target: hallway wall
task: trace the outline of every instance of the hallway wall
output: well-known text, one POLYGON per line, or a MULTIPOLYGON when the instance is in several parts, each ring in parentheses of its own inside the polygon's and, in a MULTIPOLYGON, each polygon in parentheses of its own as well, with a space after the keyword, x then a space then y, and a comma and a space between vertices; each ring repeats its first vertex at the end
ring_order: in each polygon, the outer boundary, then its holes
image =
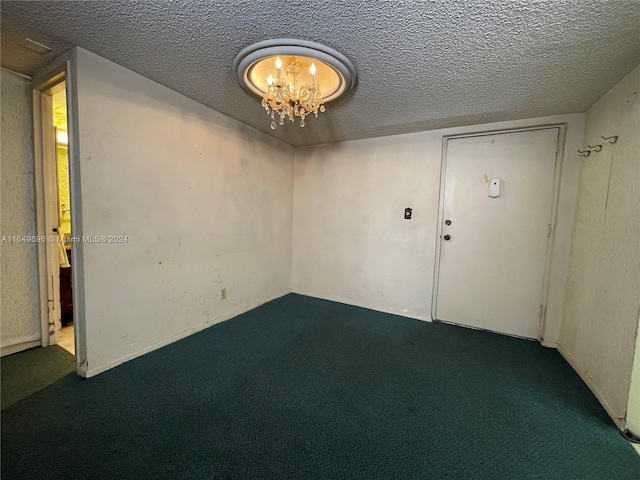
MULTIPOLYGON (((4 69, 1 72, 1 196, 1 237, 37 236, 36 228, 34 174, 32 107, 30 81, 4 69)), ((30 345, 39 341, 41 336, 40 320, 37 242, 16 242, 9 240, 1 242, 1 273, 0 277, 1 313, 1 329, 0 334, 3 353, 9 351, 7 347, 19 348, 22 343, 30 345)))
POLYGON ((561 350, 601 399, 613 417, 621 423, 626 411, 640 304, 640 65, 603 96, 586 114, 585 129, 585 145, 604 144, 603 149, 581 160, 578 192, 571 247, 570 265, 566 287, 566 299, 560 341, 561 350), (601 136, 619 136, 617 143, 610 145, 601 136))

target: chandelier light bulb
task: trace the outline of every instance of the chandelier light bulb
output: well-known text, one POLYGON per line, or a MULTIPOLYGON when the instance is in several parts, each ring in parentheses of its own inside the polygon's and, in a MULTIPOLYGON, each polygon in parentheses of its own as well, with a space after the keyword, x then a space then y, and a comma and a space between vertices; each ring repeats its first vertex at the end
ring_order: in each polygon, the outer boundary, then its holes
POLYGON ((270 74, 267 79, 267 82, 270 87, 272 85, 274 80, 272 75, 270 74))
POLYGON ((278 57, 276 60, 275 64, 277 69, 278 69, 278 70, 282 68, 282 62, 280 58, 278 57))
POLYGON ((315 75, 316 71, 316 67, 315 63, 312 63, 310 66, 310 71, 311 75, 315 75))

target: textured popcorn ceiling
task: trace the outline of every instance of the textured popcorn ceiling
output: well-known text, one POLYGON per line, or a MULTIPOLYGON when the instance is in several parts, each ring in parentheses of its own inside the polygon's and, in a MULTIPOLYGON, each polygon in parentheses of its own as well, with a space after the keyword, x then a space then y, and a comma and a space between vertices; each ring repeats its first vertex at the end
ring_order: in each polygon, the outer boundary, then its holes
POLYGON ((640 0, 494 0, 389 2, 377 1, 324 2, 304 1, 190 1, 171 2, 91 1, 2 2, 2 66, 29 74, 76 44, 120 64, 219 111, 296 146, 385 135, 461 125, 585 111, 640 62, 640 0), (341 99, 327 105, 327 113, 311 119, 303 130, 290 122, 273 132, 258 99, 245 92, 236 82, 231 66, 235 55, 245 46, 261 40, 284 37, 314 40, 341 51, 354 63, 360 79, 356 89, 341 99), (25 36, 54 48, 52 52, 42 57, 16 44, 25 36))

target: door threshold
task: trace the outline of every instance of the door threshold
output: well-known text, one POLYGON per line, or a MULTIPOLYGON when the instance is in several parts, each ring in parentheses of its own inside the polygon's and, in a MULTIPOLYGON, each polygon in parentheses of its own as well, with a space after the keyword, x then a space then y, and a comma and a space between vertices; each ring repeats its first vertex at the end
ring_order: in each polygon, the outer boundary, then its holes
POLYGON ((470 329, 507 336, 514 338, 531 341, 539 341, 539 339, 512 334, 504 332, 496 331, 482 328, 463 324, 442 320, 434 318, 434 321, 440 323, 470 329))

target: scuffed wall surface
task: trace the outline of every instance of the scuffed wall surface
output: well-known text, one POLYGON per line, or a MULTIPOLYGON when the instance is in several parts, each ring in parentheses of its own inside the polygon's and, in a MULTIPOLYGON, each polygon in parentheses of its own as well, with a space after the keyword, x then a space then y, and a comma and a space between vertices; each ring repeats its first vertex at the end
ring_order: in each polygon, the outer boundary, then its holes
POLYGON ((88 375, 91 375, 290 292, 293 173, 293 148, 120 66, 84 50, 77 49, 80 171, 82 186, 82 235, 127 237, 123 242, 84 243, 84 262, 88 375), (227 289, 227 299, 221 299, 221 288, 227 289))
POLYGON ((573 231, 570 265, 566 286, 566 300, 560 340, 561 349, 572 357, 575 366, 591 380, 616 417, 624 418, 627 405, 640 301, 640 68, 637 67, 589 110, 586 115, 585 132, 585 144, 604 144, 603 150, 581 160, 579 185, 573 231), (599 137, 619 135, 618 143, 611 145, 599 137))
MULTIPOLYGON (((32 123, 32 107, 29 81, 2 69, 1 79, 1 236, 36 236, 32 123)), ((1 347, 5 347, 40 339, 40 322, 37 243, 9 243, 3 242, 0 247, 1 251, 1 347)))
POLYGON ((424 151, 438 151, 442 140, 440 135, 408 135, 303 148, 296 150, 294 209, 294 246, 292 288, 295 292, 422 319, 430 318, 430 286, 433 275, 433 253, 435 246, 435 221, 437 217, 440 158, 425 158, 424 151), (405 207, 413 207, 413 219, 406 221, 403 217, 405 207))

